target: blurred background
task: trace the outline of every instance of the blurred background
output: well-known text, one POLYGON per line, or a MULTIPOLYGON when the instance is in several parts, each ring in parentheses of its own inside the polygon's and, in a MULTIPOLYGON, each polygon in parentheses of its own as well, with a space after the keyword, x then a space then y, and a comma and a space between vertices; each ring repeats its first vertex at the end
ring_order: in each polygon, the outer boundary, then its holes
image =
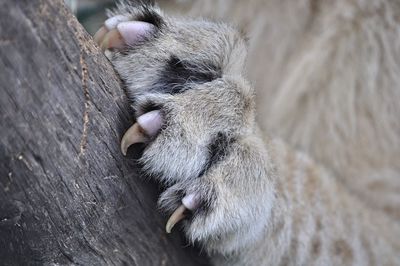
POLYGON ((111 0, 65 0, 65 2, 76 16, 89 33, 93 35, 99 27, 104 21, 106 17, 106 9, 111 8, 115 5, 115 1, 111 0))
MULTIPOLYGON (((80 22, 90 34, 94 35, 106 18, 106 10, 113 8, 118 0, 64 0, 67 5, 72 11, 76 16, 80 22)), ((163 11, 166 11, 170 14, 188 14, 192 7, 195 2, 192 0, 156 0, 155 2, 161 7, 163 11)), ((196 12, 192 15, 198 15, 196 12)), ((152 1, 150 0, 141 0, 144 1, 152 1)))

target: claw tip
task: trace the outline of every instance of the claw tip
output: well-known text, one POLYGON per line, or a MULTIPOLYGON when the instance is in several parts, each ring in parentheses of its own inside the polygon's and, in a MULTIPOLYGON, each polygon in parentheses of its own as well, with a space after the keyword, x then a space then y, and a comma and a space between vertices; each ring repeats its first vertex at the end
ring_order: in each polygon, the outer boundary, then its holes
POLYGON ((185 218, 185 214, 184 213, 186 209, 186 207, 182 204, 177 208, 168 220, 165 229, 167 234, 171 233, 172 230, 175 225, 176 224, 184 218, 185 218))

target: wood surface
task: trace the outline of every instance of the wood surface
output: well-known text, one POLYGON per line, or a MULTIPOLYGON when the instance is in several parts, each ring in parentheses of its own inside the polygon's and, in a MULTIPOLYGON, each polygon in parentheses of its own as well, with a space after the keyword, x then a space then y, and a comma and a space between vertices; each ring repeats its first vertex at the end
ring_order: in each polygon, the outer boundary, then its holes
POLYGON ((177 230, 171 235, 167 235, 164 230, 166 219, 157 208, 156 203, 159 192, 156 184, 142 178, 135 164, 138 153, 123 158, 119 148, 121 136, 134 121, 126 97, 113 68, 89 36, 60 0, 26 0, 10 1, 0 0, 0 160, 0 265, 207 265, 206 259, 196 250, 187 245, 177 230))

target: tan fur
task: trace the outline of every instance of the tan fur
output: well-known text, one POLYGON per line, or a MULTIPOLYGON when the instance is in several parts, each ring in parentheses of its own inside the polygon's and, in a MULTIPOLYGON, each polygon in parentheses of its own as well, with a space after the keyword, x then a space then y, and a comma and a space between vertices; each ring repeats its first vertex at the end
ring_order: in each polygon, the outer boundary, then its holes
MULTIPOLYGON (((247 72, 256 83, 261 96, 254 97, 253 87, 245 80, 246 45, 242 37, 233 27, 204 20, 168 17, 156 8, 149 8, 163 18, 163 25, 143 42, 111 54, 111 60, 124 81, 133 100, 132 106, 140 116, 150 107, 162 110, 165 123, 160 133, 146 148, 141 159, 144 171, 164 183, 167 188, 160 197, 160 205, 168 214, 177 208, 183 195, 193 193, 200 194, 204 205, 183 223, 187 238, 203 245, 217 265, 400 265, 400 226, 397 219, 399 203, 399 120, 395 118, 400 112, 397 70, 399 66, 398 25, 398 3, 388 1, 268 1, 254 0, 249 3, 206 0, 193 6, 195 11, 202 10, 221 18, 233 17, 245 25, 251 36, 262 36, 250 43, 250 55, 247 72), (175 73, 163 74, 172 57, 176 56, 183 65, 179 73, 193 70, 194 75, 212 74, 213 80, 201 82, 188 78, 184 83, 173 84, 186 89, 177 93, 167 93, 156 86, 175 73), (257 119, 266 133, 257 128, 255 105, 256 99, 261 112, 257 119), (217 159, 211 156, 214 145, 223 149, 217 159), (285 142, 303 151, 293 151, 285 142)), ((131 20, 140 20, 144 8, 121 5, 115 13, 129 16, 131 20)))

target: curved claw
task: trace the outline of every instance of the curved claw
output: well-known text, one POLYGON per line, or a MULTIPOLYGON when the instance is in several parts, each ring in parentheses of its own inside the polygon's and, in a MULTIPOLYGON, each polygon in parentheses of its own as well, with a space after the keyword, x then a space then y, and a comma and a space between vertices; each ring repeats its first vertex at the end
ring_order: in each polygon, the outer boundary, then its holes
POLYGON ((102 26, 95 34, 93 37, 94 41, 99 45, 101 45, 102 42, 105 36, 108 32, 108 29, 104 26, 102 26))
POLYGON ((116 29, 112 29, 106 33, 100 45, 102 50, 105 51, 106 49, 115 48, 122 48, 125 44, 125 42, 119 31, 116 29))
POLYGON ((184 212, 185 212, 187 208, 183 204, 179 206, 170 217, 167 222, 166 227, 165 229, 167 233, 171 233, 172 228, 180 221, 185 218, 185 216, 184 212))
POLYGON ((134 125, 130 127, 124 135, 121 141, 121 150, 124 156, 126 156, 127 151, 130 146, 136 143, 142 143, 148 141, 149 138, 146 136, 143 130, 138 123, 135 123, 134 125))
POLYGON ((124 135, 121 141, 121 150, 124 155, 126 155, 128 147, 136 143, 143 143, 149 141, 151 137, 153 137, 157 134, 160 129, 162 125, 162 119, 161 114, 159 110, 154 110, 144 114, 137 118, 137 123, 130 127, 124 135))
POLYGON ((94 41, 100 46, 102 46, 103 42, 105 39, 105 37, 109 31, 111 31, 116 28, 119 23, 122 22, 126 21, 129 19, 125 16, 121 15, 117 15, 108 19, 105 21, 103 26, 97 31, 93 37, 94 41))
POLYGON ((182 199, 182 203, 174 212, 170 217, 167 222, 166 227, 166 233, 170 233, 173 227, 180 221, 186 217, 187 216, 183 213, 187 210, 194 211, 199 207, 200 203, 200 199, 198 194, 196 194, 192 193, 187 195, 182 199))

